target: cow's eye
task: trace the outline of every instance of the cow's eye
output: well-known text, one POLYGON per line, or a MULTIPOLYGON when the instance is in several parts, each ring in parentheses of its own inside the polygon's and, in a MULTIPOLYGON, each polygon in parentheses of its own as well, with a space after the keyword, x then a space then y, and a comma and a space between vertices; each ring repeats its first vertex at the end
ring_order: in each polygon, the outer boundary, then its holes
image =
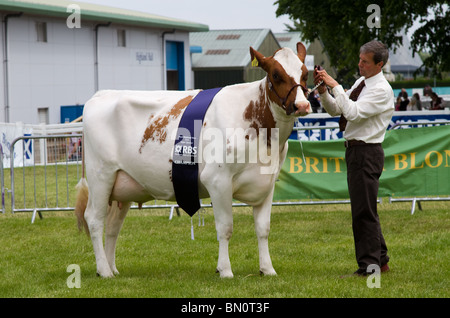
POLYGON ((276 81, 280 81, 281 79, 280 75, 278 73, 274 73, 273 76, 273 80, 276 81))

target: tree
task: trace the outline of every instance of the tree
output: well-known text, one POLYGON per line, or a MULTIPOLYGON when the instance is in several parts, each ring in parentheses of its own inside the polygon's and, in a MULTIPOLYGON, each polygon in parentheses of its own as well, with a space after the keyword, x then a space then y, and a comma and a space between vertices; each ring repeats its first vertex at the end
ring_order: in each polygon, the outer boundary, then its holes
POLYGON ((342 0, 323 0, 319 1, 301 0, 277 0, 278 7, 276 12, 277 16, 287 14, 293 22, 293 26, 287 26, 290 31, 300 31, 302 35, 302 40, 312 42, 316 39, 320 39, 332 65, 336 68, 338 81, 348 85, 354 82, 354 78, 358 71, 359 49, 361 45, 371 40, 376 39, 384 43, 390 48, 394 50, 402 44, 402 36, 401 32, 410 28, 416 19, 426 20, 429 14, 428 10, 434 10, 436 15, 434 20, 429 21, 414 33, 413 40, 413 52, 418 52, 425 49, 430 53, 426 67, 431 67, 436 74, 448 68, 449 15, 446 0, 434 1, 428 0, 424 1, 410 0, 403 1, 393 0, 378 1, 380 4, 373 4, 374 0, 356 0, 351 2, 342 0), (435 30, 435 34, 428 34, 428 30, 435 30), (445 40, 439 37, 444 35, 445 40), (438 32, 434 29, 441 28, 438 32))
POLYGON ((418 53, 420 52, 427 53, 422 65, 421 69, 423 69, 425 75, 435 76, 442 79, 442 72, 446 72, 450 71, 450 12, 447 4, 443 6, 436 6, 434 9, 434 18, 428 19, 425 17, 421 17, 420 22, 424 24, 413 33, 411 43, 414 53, 418 53))

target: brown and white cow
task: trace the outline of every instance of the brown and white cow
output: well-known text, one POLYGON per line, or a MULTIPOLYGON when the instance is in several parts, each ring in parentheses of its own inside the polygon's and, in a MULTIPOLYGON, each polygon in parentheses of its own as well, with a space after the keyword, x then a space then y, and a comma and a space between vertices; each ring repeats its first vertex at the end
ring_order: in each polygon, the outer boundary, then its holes
MULTIPOLYGON (((308 72, 304 63, 306 52, 304 45, 298 42, 296 55, 290 48, 279 49, 272 57, 266 57, 250 47, 251 58, 268 74, 264 79, 255 82, 226 86, 215 96, 204 118, 199 147, 204 151, 204 160, 199 159, 199 193, 201 198, 211 197, 219 245, 217 270, 221 277, 233 277, 228 251, 228 244, 233 230, 232 209, 232 200, 236 199, 253 206, 256 233, 258 238, 260 271, 266 275, 276 275, 269 253, 268 241, 274 184, 287 152, 287 140, 292 131, 296 117, 306 115, 312 111, 305 95, 308 72), (263 161, 258 154, 267 156, 263 161), (258 148, 255 156, 255 144, 258 148)), ((103 277, 111 277, 118 273, 115 263, 115 248, 118 235, 131 202, 143 203, 152 199, 175 201, 171 172, 174 137, 182 114, 191 100, 198 94, 199 90, 185 91, 128 91, 107 90, 97 92, 85 105, 83 117, 84 123, 84 160, 89 187, 84 178, 79 181, 76 213, 80 227, 84 226, 90 235, 95 253, 98 274, 103 277), (106 218, 105 248, 103 244, 103 232, 106 218)))

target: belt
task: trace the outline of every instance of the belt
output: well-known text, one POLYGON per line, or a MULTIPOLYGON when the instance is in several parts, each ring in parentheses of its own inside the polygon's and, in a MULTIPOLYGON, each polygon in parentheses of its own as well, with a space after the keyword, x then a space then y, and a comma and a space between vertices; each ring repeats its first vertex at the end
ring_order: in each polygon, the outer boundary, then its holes
POLYGON ((348 148, 356 146, 360 146, 364 145, 373 146, 380 145, 380 143, 367 143, 363 141, 359 140, 346 140, 344 143, 345 147, 348 148))

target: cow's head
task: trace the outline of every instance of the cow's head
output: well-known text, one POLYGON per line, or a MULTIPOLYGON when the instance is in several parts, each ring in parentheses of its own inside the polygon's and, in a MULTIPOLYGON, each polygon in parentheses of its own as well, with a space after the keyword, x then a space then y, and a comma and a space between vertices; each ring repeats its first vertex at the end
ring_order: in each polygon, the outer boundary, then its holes
POLYGON ((268 91, 269 97, 271 101, 277 104, 285 110, 287 115, 294 114, 304 116, 311 113, 311 106, 307 99, 307 92, 306 83, 308 75, 308 71, 304 63, 306 55, 306 47, 298 41, 297 46, 297 55, 289 48, 283 48, 275 52, 273 56, 267 58, 257 51, 250 47, 251 60, 254 61, 256 59, 258 65, 267 72, 266 91, 268 91))

